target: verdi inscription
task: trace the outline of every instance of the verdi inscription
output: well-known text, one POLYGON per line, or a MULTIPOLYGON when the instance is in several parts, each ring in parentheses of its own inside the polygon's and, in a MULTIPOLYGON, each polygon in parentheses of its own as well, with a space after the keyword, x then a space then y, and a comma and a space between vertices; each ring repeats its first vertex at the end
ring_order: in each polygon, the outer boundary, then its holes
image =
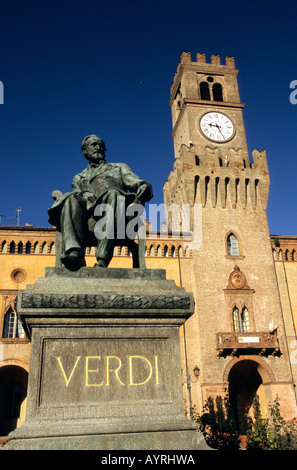
POLYGON ((116 385, 125 386, 137 386, 144 385, 152 379, 154 369, 154 380, 156 385, 159 385, 158 360, 158 355, 154 355, 154 361, 153 365, 147 357, 137 355, 127 356, 123 359, 117 356, 98 356, 76 356, 74 365, 68 377, 64 369, 61 357, 56 357, 60 370, 65 381, 65 385, 67 388, 81 358, 84 363, 83 385, 87 387, 95 387, 116 385), (120 371, 125 360, 127 361, 128 374, 124 374, 125 377, 122 376, 120 371), (137 375, 140 376, 144 372, 144 379, 140 381, 135 379, 135 368, 137 371, 137 375), (110 376, 114 374, 115 381, 112 385, 110 376))
POLYGON ((63 404, 79 405, 100 404, 115 402, 126 403, 159 400, 163 400, 170 395, 169 388, 170 379, 165 380, 165 361, 168 365, 168 338, 142 338, 136 339, 114 338, 96 338, 84 339, 74 338, 70 341, 66 339, 45 339, 43 347, 43 367, 41 373, 39 406, 59 406, 63 404))

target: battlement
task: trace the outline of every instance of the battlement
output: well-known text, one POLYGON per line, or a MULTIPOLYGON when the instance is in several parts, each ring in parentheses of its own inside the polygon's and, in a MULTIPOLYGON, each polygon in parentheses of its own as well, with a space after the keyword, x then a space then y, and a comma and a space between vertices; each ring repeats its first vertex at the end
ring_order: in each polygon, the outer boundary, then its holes
POLYGON ((235 67, 234 57, 225 56, 225 63, 222 63, 220 55, 210 54, 210 61, 207 60, 205 53, 196 53, 196 61, 192 61, 191 53, 182 51, 180 59, 170 91, 172 100, 176 97, 179 92, 183 93, 185 98, 185 91, 187 97, 194 97, 195 93, 198 89, 197 87, 204 75, 210 75, 214 74, 217 77, 214 83, 218 83, 222 85, 223 80, 221 77, 228 76, 228 80, 225 83, 225 88, 229 90, 227 94, 226 92, 225 101, 236 102, 240 99, 237 92, 235 97, 233 91, 238 89, 238 86, 234 79, 237 76, 238 72, 235 67), (196 83, 194 77, 198 75, 199 77, 198 84, 196 83), (182 79, 183 75, 187 77, 183 84, 182 79))
MULTIPOLYGON (((206 61, 206 54, 204 53, 197 53, 196 56, 196 63, 200 64, 213 65, 220 66, 228 68, 235 69, 235 64, 234 57, 230 57, 226 56, 225 59, 225 64, 222 64, 220 55, 217 55, 211 54, 210 59, 210 63, 206 61)), ((182 64, 188 64, 192 63, 192 59, 191 54, 190 52, 185 52, 183 51, 181 55, 180 62, 182 64)))

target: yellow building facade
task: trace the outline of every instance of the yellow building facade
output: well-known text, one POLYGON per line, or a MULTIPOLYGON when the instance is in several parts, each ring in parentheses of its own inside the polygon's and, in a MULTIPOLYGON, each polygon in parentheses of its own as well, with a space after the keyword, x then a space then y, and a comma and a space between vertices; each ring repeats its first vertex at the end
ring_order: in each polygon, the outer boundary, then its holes
MULTIPOLYGON (((170 104, 172 111, 174 156, 167 168, 173 167, 164 186, 164 201, 166 206, 175 205, 182 215, 186 209, 190 215, 186 233, 178 237, 180 226, 170 215, 167 225, 162 225, 160 232, 153 232, 147 223, 146 268, 165 269, 167 277, 194 294, 195 312, 180 330, 182 371, 171 371, 181 375, 186 409, 190 415, 194 408, 200 412, 208 396, 224 395, 227 389, 235 398, 239 394, 243 397, 246 413, 250 409, 253 394, 258 392, 264 412, 277 395, 280 399, 282 414, 287 420, 297 416, 296 388, 297 378, 297 237, 278 236, 270 235, 266 213, 270 181, 266 153, 253 150, 251 159, 248 151, 243 120, 243 105, 240 100, 234 59, 226 57, 224 65, 218 56, 211 56, 211 62, 207 63, 204 54, 197 54, 195 62, 189 53, 183 53, 171 88, 170 104)), ((45 268, 55 266, 55 229, 40 227, 0 227, 0 436, 4 437, 24 421, 30 358, 30 345, 18 320, 14 302, 18 292, 44 275, 45 268)), ((116 247, 110 267, 132 267, 132 259, 126 248, 116 247)), ((86 250, 87 267, 95 264, 95 247, 86 250)))

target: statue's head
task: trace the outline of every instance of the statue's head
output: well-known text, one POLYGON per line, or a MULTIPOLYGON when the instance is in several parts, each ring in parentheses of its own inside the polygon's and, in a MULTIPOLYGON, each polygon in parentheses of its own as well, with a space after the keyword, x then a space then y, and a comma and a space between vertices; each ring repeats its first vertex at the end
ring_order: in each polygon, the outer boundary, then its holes
POLYGON ((89 135, 84 138, 82 142, 81 147, 83 153, 86 159, 90 161, 95 163, 105 159, 105 153, 106 149, 105 144, 102 139, 95 135, 89 135))

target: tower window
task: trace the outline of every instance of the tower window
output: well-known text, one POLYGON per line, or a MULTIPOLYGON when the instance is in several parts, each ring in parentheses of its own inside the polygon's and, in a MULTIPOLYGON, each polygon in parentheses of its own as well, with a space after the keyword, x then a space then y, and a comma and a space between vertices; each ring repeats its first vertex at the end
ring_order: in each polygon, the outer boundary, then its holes
POLYGON ((237 332, 250 332, 250 324, 249 313, 246 307, 244 307, 241 311, 236 307, 234 307, 233 312, 233 317, 234 331, 237 332))
POLYGON ((218 83, 215 83, 212 88, 213 93, 213 97, 214 101, 223 101, 223 96, 222 85, 218 83))
POLYGON ((236 237, 233 233, 230 233, 227 238, 227 245, 228 255, 231 256, 239 256, 240 254, 239 249, 239 245, 238 241, 236 237))
POLYGON ((207 82, 201 82, 200 85, 200 98, 203 100, 210 100, 210 93, 209 86, 207 82))

